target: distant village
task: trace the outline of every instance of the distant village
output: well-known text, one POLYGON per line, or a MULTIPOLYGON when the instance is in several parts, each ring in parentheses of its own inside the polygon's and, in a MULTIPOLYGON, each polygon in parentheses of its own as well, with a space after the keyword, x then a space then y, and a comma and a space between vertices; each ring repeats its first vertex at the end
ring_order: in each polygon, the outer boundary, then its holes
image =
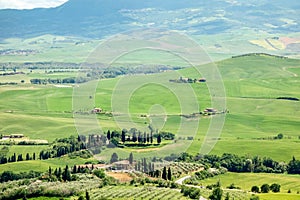
POLYGON ((183 77, 178 78, 180 79, 171 79, 168 81, 175 83, 205 83, 206 81, 206 79, 205 78, 195 79, 183 77))

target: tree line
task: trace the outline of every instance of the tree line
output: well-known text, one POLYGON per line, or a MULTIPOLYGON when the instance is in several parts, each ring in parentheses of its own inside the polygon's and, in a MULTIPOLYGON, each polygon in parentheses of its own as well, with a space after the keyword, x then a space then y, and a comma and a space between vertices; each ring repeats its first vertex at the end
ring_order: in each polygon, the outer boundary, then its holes
POLYGON ((287 163, 285 162, 278 162, 269 157, 251 156, 240 156, 232 154, 226 153, 221 156, 213 155, 201 155, 199 154, 194 156, 187 153, 183 153, 174 160, 179 161, 190 162, 198 162, 204 165, 207 165, 211 167, 218 168, 222 167, 226 168, 229 172, 247 172, 262 173, 260 172, 269 173, 281 173, 296 174, 300 174, 300 160, 298 160, 293 156, 292 160, 287 163))
POLYGON ((15 152, 12 156, 5 156, 7 155, 0 154, 0 164, 5 164, 11 162, 18 162, 32 160, 40 159, 41 160, 47 160, 45 159, 60 157, 67 154, 80 151, 86 149, 86 148, 85 144, 81 141, 80 137, 70 136, 72 137, 60 139, 55 140, 51 147, 49 149, 41 150, 39 154, 37 156, 36 153, 31 154, 27 153, 26 153, 24 157, 23 154, 18 154, 17 156, 15 152))
POLYGON ((30 79, 30 83, 33 84, 45 84, 43 85, 48 84, 73 84, 78 83, 78 82, 77 78, 73 77, 69 77, 71 78, 62 78, 64 79, 59 78, 51 79, 52 78, 44 79, 40 79, 34 78, 36 79, 30 79))

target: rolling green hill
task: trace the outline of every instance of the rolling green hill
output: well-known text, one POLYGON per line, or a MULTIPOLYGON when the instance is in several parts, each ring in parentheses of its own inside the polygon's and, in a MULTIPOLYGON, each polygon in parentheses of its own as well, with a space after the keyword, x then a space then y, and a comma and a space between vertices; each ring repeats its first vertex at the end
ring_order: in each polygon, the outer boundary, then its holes
MULTIPOLYGON (((299 60, 285 59, 264 55, 251 55, 226 60, 216 63, 222 75, 226 92, 227 109, 226 120, 220 139, 212 150, 211 154, 233 153, 241 155, 249 154, 253 155, 268 156, 279 161, 289 161, 293 155, 299 155, 300 151, 298 147, 300 134, 299 130, 300 112, 299 101, 279 100, 278 97, 289 97, 300 98, 299 60), (281 141, 273 139, 278 133, 282 133, 284 137, 281 141)), ((72 87, 61 88, 50 85, 42 86, 25 84, 14 86, 0 86, 0 118, 1 122, 0 129, 1 134, 23 133, 32 139, 45 139, 50 142, 55 139, 77 134, 72 112, 72 87)), ((182 137, 194 136, 194 141, 179 140, 164 153, 172 153, 172 147, 178 147, 178 150, 195 154, 199 152, 212 117, 201 117, 196 135, 193 135, 194 126, 186 127, 186 132, 178 132, 179 124, 183 119, 179 114, 188 114, 201 111, 210 106, 210 94, 205 84, 196 83, 191 85, 194 92, 199 109, 194 110, 197 106, 191 106, 195 101, 188 97, 183 101, 187 104, 186 113, 182 113, 179 97, 168 88, 155 84, 148 84, 140 87, 131 94, 128 108, 131 115, 131 121, 125 121, 129 128, 133 122, 136 126, 145 127, 149 124, 150 119, 141 117, 142 114, 155 113, 160 112, 166 115, 167 119, 162 130, 173 132, 182 137), (162 107, 155 107, 156 103, 162 107)), ((116 78, 100 80, 95 96, 95 106, 100 107, 109 113, 113 109, 111 100, 120 80, 124 80, 128 76, 116 78)), ((174 76, 172 71, 159 74, 145 75, 131 75, 131 79, 136 81, 147 78, 163 81, 180 90, 183 95, 188 85, 168 82, 169 78, 174 76)), ((124 128, 118 126, 114 118, 109 115, 102 114, 97 117, 102 130, 124 128)), ((189 78, 197 78, 192 68, 186 68, 176 73, 189 78)), ((107 160, 113 150, 106 149, 101 156, 107 160)), ((151 155, 151 152, 139 152, 139 156, 151 155)), ((126 150, 119 155, 129 156, 126 150)), ((192 124, 197 124, 198 122, 186 120, 192 124)), ((87 95, 86 101, 90 101, 87 95)), ((122 101, 121 97, 117 102, 122 101)))

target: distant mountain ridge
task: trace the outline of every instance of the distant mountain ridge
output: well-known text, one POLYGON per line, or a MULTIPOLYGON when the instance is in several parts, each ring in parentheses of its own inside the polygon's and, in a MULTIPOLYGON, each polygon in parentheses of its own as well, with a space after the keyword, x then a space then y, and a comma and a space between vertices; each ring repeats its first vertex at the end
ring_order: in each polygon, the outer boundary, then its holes
POLYGON ((71 0, 56 8, 26 10, 14 10, 12 9, 0 10, 0 39, 15 37, 26 37, 46 34, 67 35, 98 38, 134 28, 156 27, 183 30, 196 34, 213 34, 221 32, 228 32, 234 29, 245 28, 255 29, 269 32, 287 33, 300 31, 300 27, 298 23, 300 20, 300 3, 293 0, 282 1, 278 0, 269 1, 265 0, 250 0, 246 2, 241 2, 233 0, 213 0, 209 1, 199 0, 166 0, 162 1, 158 0, 71 0))

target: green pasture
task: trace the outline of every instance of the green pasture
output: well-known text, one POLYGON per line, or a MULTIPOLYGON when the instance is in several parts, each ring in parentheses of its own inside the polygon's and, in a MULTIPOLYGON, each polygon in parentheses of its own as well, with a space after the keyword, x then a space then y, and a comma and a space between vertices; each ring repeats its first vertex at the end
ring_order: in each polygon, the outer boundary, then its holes
POLYGON ((90 161, 94 161, 94 158, 86 159, 78 158, 72 159, 66 156, 63 157, 45 160, 34 160, 18 162, 13 163, 3 164, 0 167, 0 173, 4 171, 22 172, 27 171, 33 170, 34 171, 44 172, 48 170, 50 165, 53 168, 57 168, 61 167, 62 168, 66 166, 66 165, 70 166, 83 164, 86 162, 90 161))
MULTIPOLYGON (((282 59, 269 56, 246 56, 226 60, 216 63, 222 75, 227 96, 226 100, 228 112, 221 136, 211 153, 220 154, 227 152, 243 155, 248 154, 253 155, 268 156, 280 161, 289 161, 293 155, 300 155, 300 150, 297 146, 299 139, 300 106, 298 101, 277 100, 276 97, 291 97, 300 98, 300 80, 289 71, 298 72, 300 61, 291 59, 282 59), (280 132, 285 136, 283 140, 270 140, 280 132)), ((210 93, 206 84, 202 83, 189 84, 171 83, 168 79, 177 79, 181 76, 200 79, 201 75, 192 68, 188 68, 175 72, 166 72, 158 74, 144 75, 131 75, 99 81, 96 91, 83 97, 82 102, 87 105, 87 109, 100 106, 104 111, 120 114, 114 117, 103 114, 97 116, 99 124, 103 131, 109 130, 136 127, 147 129, 149 122, 153 122, 156 126, 165 131, 176 133, 178 137, 194 136, 194 141, 183 146, 177 143, 182 149, 194 154, 199 152, 213 117, 201 117, 199 123, 194 119, 185 119, 178 115, 183 114, 188 115, 195 112, 199 112, 211 106, 210 93), (129 113, 130 119, 122 118, 125 113, 129 113), (180 124, 184 124, 184 129, 179 130, 180 124), (140 117, 151 113, 150 117, 140 117)), ((5 134, 22 133, 33 139, 46 139, 51 142, 55 139, 77 134, 72 113, 72 102, 73 88, 59 88, 51 85, 41 86, 25 84, 14 86, 0 86, 0 133, 5 134)), ((44 74, 41 72, 38 76, 42 78, 44 74)), ((111 149, 103 152, 111 153, 111 149)), ((171 153, 171 149, 165 152, 171 153)))
POLYGON ((267 193, 269 194, 260 194, 258 195, 260 199, 261 200, 276 200, 280 199, 289 200, 298 200, 300 195, 298 194, 292 194, 280 193, 276 194, 272 193, 267 193))
MULTIPOLYGON (((199 184, 201 184, 205 186, 208 185, 214 184, 218 181, 220 180, 222 188, 225 188, 229 186, 233 183, 236 187, 240 187, 243 190, 247 191, 251 191, 252 186, 257 186, 259 187, 265 183, 270 185, 274 183, 277 183, 281 185, 281 188, 280 193, 287 193, 289 189, 291 190, 293 194, 296 194, 300 187, 300 176, 298 175, 275 174, 269 175, 271 174, 261 173, 234 173, 228 172, 228 173, 203 180, 199 181, 199 184)), ((276 195, 278 194, 273 194, 276 195)))

